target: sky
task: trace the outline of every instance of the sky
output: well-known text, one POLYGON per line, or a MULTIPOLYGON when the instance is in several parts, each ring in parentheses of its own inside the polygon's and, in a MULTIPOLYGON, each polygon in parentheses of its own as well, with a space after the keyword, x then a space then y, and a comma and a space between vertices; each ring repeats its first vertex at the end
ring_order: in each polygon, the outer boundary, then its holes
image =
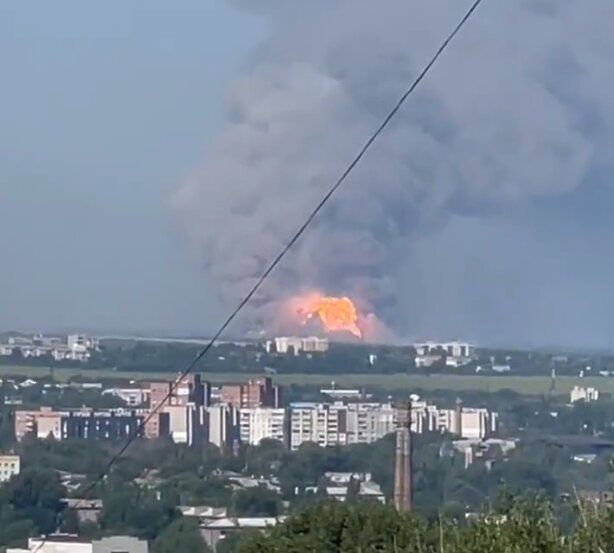
MULTIPOLYGON (((317 198, 458 19, 464 6, 456 0, 334 0, 305 3, 294 0, 192 0, 92 4, 62 0, 52 3, 0 2, 0 330, 48 331, 85 330, 107 333, 209 334, 317 198)), ((492 0, 484 4, 388 132, 325 213, 275 276, 261 304, 314 284, 333 293, 361 294, 398 340, 459 338, 492 345, 614 348, 614 260, 608 253, 614 230, 610 156, 614 118, 611 90, 614 56, 610 38, 614 9, 609 0, 594 0, 583 7, 569 0, 521 0, 515 4, 492 0)))
POLYGON ((78 0, 35 4, 18 1, 0 2, 0 232, 0 329, 36 330, 91 329, 100 331, 206 333, 217 323, 221 308, 200 266, 182 246, 168 212, 169 191, 199 159, 223 117, 225 87, 263 34, 263 23, 220 0, 196 0, 83 3, 78 0))

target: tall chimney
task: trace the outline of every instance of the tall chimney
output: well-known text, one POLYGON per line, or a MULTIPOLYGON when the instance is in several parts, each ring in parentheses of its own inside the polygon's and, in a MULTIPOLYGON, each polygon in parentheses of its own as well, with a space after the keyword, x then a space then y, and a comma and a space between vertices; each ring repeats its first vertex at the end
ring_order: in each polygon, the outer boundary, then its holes
POLYGON ((394 505, 398 512, 407 512, 411 510, 412 506, 412 454, 411 431, 411 400, 405 405, 400 406, 397 410, 397 420, 395 462, 394 497, 394 505))
POLYGON ((456 401, 455 420, 455 431, 461 438, 463 437, 462 420, 462 400, 458 397, 456 401))

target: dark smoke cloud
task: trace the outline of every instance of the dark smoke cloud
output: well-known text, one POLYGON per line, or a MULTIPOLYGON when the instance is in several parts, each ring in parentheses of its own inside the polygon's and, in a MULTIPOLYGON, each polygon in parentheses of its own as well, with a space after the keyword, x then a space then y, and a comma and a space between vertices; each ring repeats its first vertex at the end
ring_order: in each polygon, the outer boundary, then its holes
MULTIPOLYGON (((610 0, 575 2, 568 0, 526 0, 518 2, 488 1, 482 6, 394 122, 265 287, 252 316, 266 320, 274 301, 307 287, 354 295, 394 325, 400 290, 407 285, 398 277, 419 237, 441 228, 455 215, 478 217, 506 210, 515 205, 564 194, 578 187, 595 164, 604 162, 613 120, 612 78, 614 5, 610 0)), ((238 0, 234 3, 266 15, 271 21, 271 37, 261 46, 251 67, 234 83, 229 94, 228 122, 203 164, 178 189, 174 198, 174 210, 225 298, 236 301, 245 292, 339 174, 464 12, 468 3, 455 0, 333 0, 319 2, 238 0)))

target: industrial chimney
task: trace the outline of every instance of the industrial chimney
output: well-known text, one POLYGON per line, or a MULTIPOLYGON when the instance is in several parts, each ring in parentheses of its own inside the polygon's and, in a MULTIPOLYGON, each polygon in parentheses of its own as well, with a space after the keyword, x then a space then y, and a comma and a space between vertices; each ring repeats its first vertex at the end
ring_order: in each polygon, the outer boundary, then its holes
POLYGON ((412 507, 412 453, 411 430, 411 400, 408 403, 397 407, 397 419, 395 461, 394 496, 394 505, 398 512, 409 512, 412 507))

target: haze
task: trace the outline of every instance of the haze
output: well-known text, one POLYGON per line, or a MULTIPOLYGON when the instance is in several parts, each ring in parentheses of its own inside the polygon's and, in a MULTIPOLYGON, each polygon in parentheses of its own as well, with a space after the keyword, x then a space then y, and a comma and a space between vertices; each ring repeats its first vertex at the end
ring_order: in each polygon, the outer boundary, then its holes
MULTIPOLYGON (((313 17, 302 17, 294 3, 253 2, 261 13, 246 13, 227 2, 149 2, 134 8, 115 1, 99 6, 60 1, 48 7, 6 2, 0 10, 0 57, 3 69, 0 109, 0 290, 0 328, 24 330, 86 329, 99 331, 189 334, 208 334, 255 269, 245 262, 256 244, 274 248, 287 224, 272 225, 280 232, 264 241, 261 222, 271 223, 271 212, 255 209, 244 228, 234 224, 236 194, 217 218, 209 200, 240 189, 232 181, 244 171, 252 177, 250 195, 278 217, 288 198, 270 196, 261 181, 288 183, 287 175, 325 177, 337 173, 380 113, 401 90, 408 76, 450 27, 455 16, 448 1, 418 2, 428 35, 422 50, 403 51, 393 29, 376 57, 353 49, 352 29, 332 26, 345 3, 339 0, 330 5, 330 27, 322 25, 323 3, 314 3, 313 17), (341 146, 323 160, 317 151, 302 149, 309 164, 273 173, 256 171, 226 145, 242 143, 229 134, 225 91, 233 90, 233 123, 253 117, 252 94, 236 97, 241 90, 255 90, 266 100, 265 66, 271 79, 293 73, 297 88, 283 84, 283 106, 313 106, 342 121, 329 136, 325 127, 306 110, 311 127, 289 125, 280 136, 290 145, 325 136, 341 146), (351 83, 331 102, 314 102, 322 75, 351 83), (308 45, 314 25, 323 30, 317 49, 308 45), (176 190, 199 200, 177 207, 176 190), (202 245, 204 236, 221 244, 209 250, 202 245), (233 154, 211 162, 211 151, 233 154), (361 82, 363 75, 377 75, 377 81, 361 82), (366 89, 365 99, 351 95, 366 89), (295 105, 298 89, 305 99, 295 105)), ((342 206, 373 201, 368 228, 359 230, 376 244, 395 244, 385 256, 378 247, 370 265, 338 256, 339 248, 301 250, 287 260, 298 274, 308 273, 318 286, 347 277, 345 286, 365 285, 399 337, 464 338, 487 344, 610 347, 614 345, 614 262, 607 253, 614 226, 609 213, 613 201, 608 154, 612 135, 611 52, 601 52, 613 10, 604 0, 586 4, 580 19, 570 4, 544 0, 519 3, 523 18, 514 19, 498 2, 489 2, 424 88, 419 103, 409 107, 407 122, 459 134, 483 116, 499 132, 488 156, 500 157, 504 172, 477 170, 483 127, 474 127, 475 150, 467 140, 443 140, 437 150, 416 150, 415 137, 400 127, 380 148, 413 145, 387 155, 385 148, 364 161, 364 171, 336 199, 335 215, 324 219, 313 237, 344 231, 329 243, 354 245, 355 209, 344 215, 342 206), (425 191, 428 209, 412 198, 403 200, 410 208, 401 216, 389 212, 399 196, 376 199, 377 190, 406 190, 406 178, 398 178, 414 150, 437 159, 434 184, 425 191), (536 66, 550 70, 544 81, 557 109, 535 109, 522 84, 534 84, 536 66), (484 49, 479 40, 498 45, 489 58, 472 55, 469 71, 480 76, 479 87, 455 70, 463 53, 484 49), (382 234, 377 211, 398 226, 382 234), (501 82, 506 71, 527 81, 501 82), (526 154, 522 144, 550 145, 526 154), (509 34, 509 41, 493 39, 494 29, 509 34), (560 30, 574 38, 565 45, 557 38, 560 30), (471 113, 462 107, 472 102, 485 108, 471 113), (534 55, 545 50, 549 58, 538 65, 534 55), (500 113, 507 106, 514 115, 512 123, 500 113), (525 33, 505 26, 522 24, 528 21, 525 33), (532 37, 519 43, 510 34, 532 37), (538 138, 556 136, 557 144, 538 138), (346 266, 331 265, 331 257, 346 266)), ((354 2, 362 30, 408 15, 410 7, 386 0, 373 15, 368 2, 354 2)), ((261 102, 257 114, 265 128, 284 112, 261 102)), ((290 154, 273 150, 273 138, 261 158, 285 161, 290 154)), ((297 279, 289 268, 273 294, 297 279)), ((291 210, 282 221, 296 222, 291 210)))

